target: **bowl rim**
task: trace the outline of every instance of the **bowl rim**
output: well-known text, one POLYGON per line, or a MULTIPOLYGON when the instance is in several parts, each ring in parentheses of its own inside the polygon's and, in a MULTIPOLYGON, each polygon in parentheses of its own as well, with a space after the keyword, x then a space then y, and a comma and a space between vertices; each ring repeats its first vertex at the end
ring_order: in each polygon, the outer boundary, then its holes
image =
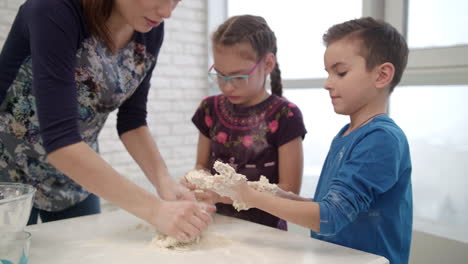
POLYGON ((11 186, 19 186, 26 187, 28 188, 28 192, 26 193, 15 197, 0 199, 0 205, 2 205, 8 202, 10 202, 23 199, 24 198, 27 196, 34 196, 36 189, 35 187, 29 184, 12 182, 0 182, 0 186, 4 185, 11 186))

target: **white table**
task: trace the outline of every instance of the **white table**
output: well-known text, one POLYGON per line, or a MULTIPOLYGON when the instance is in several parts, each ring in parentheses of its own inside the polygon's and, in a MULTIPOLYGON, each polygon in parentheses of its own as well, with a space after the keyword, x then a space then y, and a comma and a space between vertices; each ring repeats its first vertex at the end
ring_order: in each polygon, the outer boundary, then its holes
POLYGON ((124 211, 118 211, 29 226, 26 230, 32 233, 30 253, 30 264, 97 264, 107 263, 111 264, 178 263, 188 264, 233 263, 239 264, 244 263, 285 263, 332 264, 341 263, 352 264, 357 263, 380 264, 388 264, 387 260, 382 257, 314 239, 308 237, 229 217, 214 214, 214 221, 204 236, 198 248, 188 251, 178 251, 155 248, 149 245, 153 235, 149 230, 148 224, 124 211))

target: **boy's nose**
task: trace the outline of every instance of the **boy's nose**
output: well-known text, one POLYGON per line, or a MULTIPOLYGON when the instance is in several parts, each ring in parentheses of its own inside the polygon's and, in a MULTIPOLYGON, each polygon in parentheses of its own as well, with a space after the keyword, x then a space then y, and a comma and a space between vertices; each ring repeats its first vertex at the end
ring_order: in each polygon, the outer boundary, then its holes
POLYGON ((324 88, 327 90, 333 89, 332 88, 332 83, 330 79, 331 78, 327 78, 324 84, 324 88))

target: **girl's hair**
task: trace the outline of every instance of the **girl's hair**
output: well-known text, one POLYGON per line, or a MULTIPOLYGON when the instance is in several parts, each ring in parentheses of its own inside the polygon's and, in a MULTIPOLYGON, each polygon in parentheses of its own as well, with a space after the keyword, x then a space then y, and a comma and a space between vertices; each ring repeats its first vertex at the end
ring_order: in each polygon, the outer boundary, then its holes
MULTIPOLYGON (((242 43, 249 43, 253 49, 257 54, 258 59, 263 58, 266 54, 272 52, 276 57, 277 49, 276 38, 274 33, 270 28, 264 18, 259 16, 246 15, 236 16, 231 17, 218 27, 212 36, 213 45, 232 46, 242 43)), ((281 74, 278 63, 276 61, 276 65, 270 75, 272 93, 282 97, 282 89, 281 74)))
POLYGON ((82 4, 85 17, 88 28, 91 34, 92 35, 104 41, 106 45, 110 50, 114 51, 115 47, 113 42, 112 37, 107 26, 106 27, 106 22, 109 18, 111 14, 112 9, 114 5, 114 0, 82 0, 82 4))

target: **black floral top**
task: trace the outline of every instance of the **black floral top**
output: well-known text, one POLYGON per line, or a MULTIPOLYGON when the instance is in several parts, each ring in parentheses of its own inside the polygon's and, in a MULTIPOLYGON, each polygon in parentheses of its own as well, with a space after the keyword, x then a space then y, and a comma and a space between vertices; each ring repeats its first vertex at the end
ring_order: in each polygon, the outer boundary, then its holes
MULTIPOLYGON (((298 137, 304 138, 306 131, 301 112, 297 106, 283 98, 272 95, 262 102, 254 106, 242 108, 229 102, 228 98, 222 95, 204 98, 192 119, 193 122, 202 134, 211 139, 210 169, 216 160, 231 164, 238 173, 246 175, 249 181, 257 181, 262 175, 268 178, 271 183, 279 183, 278 166, 278 148, 283 145, 298 137)), ((217 212, 223 214, 274 227, 278 226, 279 218, 257 209, 250 209, 245 211, 237 212, 232 205, 217 204, 217 212)), ((216 172, 212 168, 212 173, 216 172)))
POLYGON ((85 199, 90 194, 87 190, 59 171, 46 161, 47 154, 65 146, 82 141, 98 152, 98 135, 111 111, 118 109, 117 129, 120 134, 146 124, 146 104, 152 71, 155 66, 164 35, 164 23, 145 34, 135 33, 131 42, 115 54, 111 53, 104 43, 89 34, 83 16, 80 0, 27 0, 21 7, 0 55, 0 181, 19 182, 30 184, 37 188, 34 204, 36 208, 48 211, 59 211, 68 208, 85 199))

